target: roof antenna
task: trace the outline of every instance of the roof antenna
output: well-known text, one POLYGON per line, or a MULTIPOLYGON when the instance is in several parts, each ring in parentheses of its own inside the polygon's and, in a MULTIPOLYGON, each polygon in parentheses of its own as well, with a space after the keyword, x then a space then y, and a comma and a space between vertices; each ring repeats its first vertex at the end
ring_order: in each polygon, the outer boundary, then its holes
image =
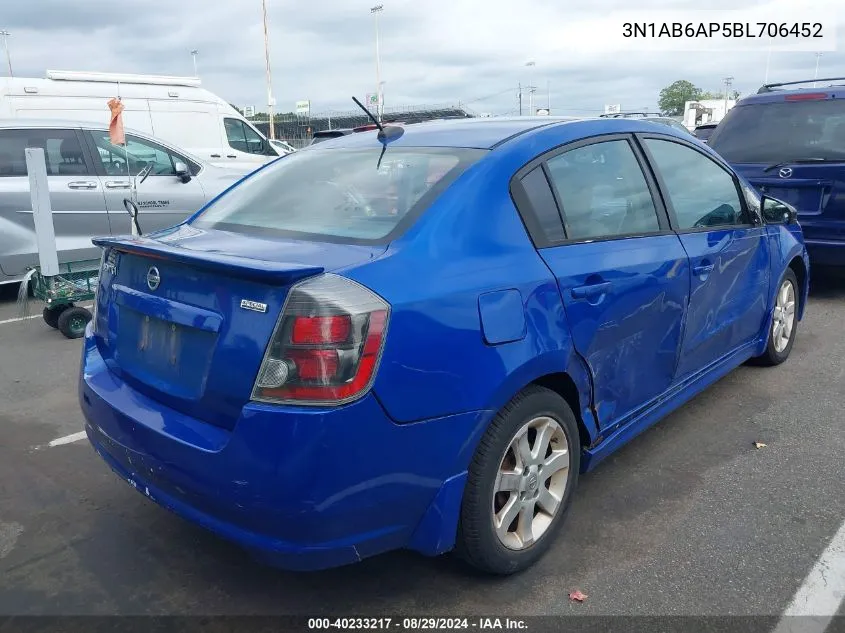
POLYGON ((377 127, 379 131, 377 136, 378 140, 384 144, 397 139, 404 134, 404 129, 399 126, 390 126, 384 127, 376 118, 357 98, 353 96, 352 99, 367 115, 370 119, 377 127))
POLYGON ((355 103, 362 109, 377 127, 381 135, 384 131, 384 127, 382 125, 372 113, 354 96, 352 98, 355 103))

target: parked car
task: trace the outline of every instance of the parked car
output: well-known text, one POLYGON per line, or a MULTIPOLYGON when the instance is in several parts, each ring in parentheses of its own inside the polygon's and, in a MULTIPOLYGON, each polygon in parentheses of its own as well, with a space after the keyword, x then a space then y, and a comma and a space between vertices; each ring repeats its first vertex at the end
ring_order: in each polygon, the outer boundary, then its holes
POLYGON ((336 128, 331 130, 321 130, 314 133, 310 145, 313 145, 328 140, 341 137, 353 133, 353 128, 336 128))
POLYGON ((137 174, 149 161, 155 165, 151 175, 138 187, 139 222, 144 231, 155 231, 181 222, 200 208, 209 200, 242 177, 251 167, 245 164, 239 169, 214 167, 185 152, 139 132, 127 130, 127 148, 110 144, 107 126, 62 120, 0 120, 0 284, 18 283, 29 268, 39 262, 24 149, 40 146, 45 152, 59 263, 99 258, 101 251, 90 242, 94 236, 130 233, 130 220, 122 200, 130 195, 130 175, 137 174))
POLYGON ((548 549, 571 503, 579 475, 743 362, 782 363, 790 354, 806 301, 809 269, 800 227, 788 205, 758 194, 713 151, 669 127, 627 119, 524 118, 429 123, 350 135, 306 148, 249 176, 180 226, 138 240, 98 239, 104 255, 94 319, 86 332, 78 387, 90 444, 116 473, 151 500, 285 568, 314 569, 344 564, 400 547, 434 556, 453 549, 481 570, 505 575, 528 567, 548 549))
POLYGON ((288 143, 284 141, 276 139, 269 139, 269 143, 278 151, 280 155, 285 155, 296 151, 294 147, 288 143))
POLYGON ((110 99, 119 96, 124 106, 123 119, 127 126, 183 149, 211 165, 229 167, 245 163, 253 169, 278 157, 278 153, 263 135, 234 108, 224 100, 201 87, 201 80, 195 77, 185 77, 47 70, 46 78, 7 78, 0 82, 0 118, 43 119, 70 119, 95 123, 108 122, 110 114, 107 104, 110 99))
POLYGON ((678 131, 686 135, 690 135, 691 133, 681 122, 670 117, 644 117, 642 120, 654 122, 669 126, 678 131))
MULTIPOLYGON (((845 101, 845 85, 828 85, 816 87, 798 87, 813 80, 765 85, 756 94, 744 98, 727 114, 709 140, 709 144, 727 160, 761 192, 780 198, 797 209, 811 259, 818 265, 845 266, 845 101)), ((845 79, 814 80, 823 84, 845 79)))
POLYGON ((718 124, 716 123, 708 123, 697 126, 694 131, 694 135, 700 140, 704 143, 708 143, 708 140, 715 130, 718 124))

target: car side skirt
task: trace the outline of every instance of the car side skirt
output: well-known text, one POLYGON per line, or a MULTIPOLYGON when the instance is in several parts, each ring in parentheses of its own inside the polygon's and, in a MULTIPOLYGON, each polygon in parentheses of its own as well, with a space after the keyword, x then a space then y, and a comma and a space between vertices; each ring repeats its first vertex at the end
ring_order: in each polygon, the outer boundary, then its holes
POLYGON ((719 380, 753 356, 760 344, 760 340, 755 340, 740 347, 679 384, 675 384, 655 399, 638 415, 603 439, 597 444, 585 450, 582 455, 582 472, 592 470, 605 458, 665 417, 680 406, 719 380))

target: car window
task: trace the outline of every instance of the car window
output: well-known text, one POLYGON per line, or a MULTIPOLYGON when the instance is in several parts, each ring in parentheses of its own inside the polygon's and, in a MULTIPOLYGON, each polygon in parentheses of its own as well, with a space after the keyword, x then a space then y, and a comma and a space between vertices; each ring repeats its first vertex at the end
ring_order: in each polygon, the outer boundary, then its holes
POLYGON ((644 175, 629 143, 623 139, 592 144, 568 151, 547 161, 552 182, 557 191, 562 206, 567 237, 575 240, 653 232, 659 230, 657 211, 644 175))
POLYGON ((739 105, 730 110, 708 140, 708 144, 730 163, 760 163, 773 164, 811 158, 845 160, 845 103, 842 99, 784 101, 739 105))
POLYGON ((559 242, 566 238, 560 213, 542 166, 538 166, 522 178, 521 182, 531 208, 530 212, 534 214, 539 224, 537 228, 550 243, 559 242))
POLYGON ((195 221, 198 226, 241 232, 299 237, 323 236, 356 241, 378 241, 390 234, 426 194, 441 183, 447 183, 483 154, 484 150, 450 149, 411 149, 389 148, 382 157, 381 147, 362 150, 315 150, 294 153, 255 173, 211 204, 195 221))
POLYGON ((739 193, 733 176, 718 164, 700 152, 679 143, 654 139, 646 139, 645 143, 664 182, 677 219, 679 230, 745 224, 739 193))
POLYGON ((276 153, 264 140, 256 131, 239 119, 229 118, 225 118, 224 125, 229 145, 236 150, 248 153, 257 154, 267 154, 276 155, 276 153))
POLYGON ((27 176, 25 148, 41 148, 45 150, 45 158, 48 175, 56 176, 63 175, 89 175, 89 169, 85 161, 82 147, 74 130, 57 130, 35 129, 31 130, 0 130, 0 177, 8 177, 12 176, 23 177, 27 176))
POLYGON ((152 163, 153 167, 150 176, 176 176, 175 162, 184 162, 195 176, 199 167, 181 155, 176 154, 153 142, 130 134, 126 134, 126 146, 115 145, 111 143, 108 131, 95 130, 90 132, 98 151, 98 155, 106 175, 115 177, 120 176, 134 175, 140 172, 147 164, 152 163))
POLYGON ((227 118, 224 121, 224 125, 229 145, 235 149, 244 152, 248 152, 246 138, 243 124, 239 119, 227 118))

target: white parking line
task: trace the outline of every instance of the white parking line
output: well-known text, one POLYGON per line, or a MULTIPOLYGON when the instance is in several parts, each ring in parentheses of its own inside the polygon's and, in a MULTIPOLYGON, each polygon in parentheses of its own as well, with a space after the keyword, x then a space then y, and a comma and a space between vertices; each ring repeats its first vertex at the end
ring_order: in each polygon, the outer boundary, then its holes
POLYGON ((774 633, 790 633, 794 631, 804 633, 823 633, 837 613, 845 597, 845 523, 843 523, 808 575, 788 606, 774 633))
MULTIPOLYGON (((41 317, 43 315, 37 314, 39 315, 33 315, 22 317, 13 318, 2 320, 0 320, 0 325, 9 323, 13 323, 41 317)), ((89 310, 93 308, 93 304, 89 306, 81 306, 89 310)))
POLYGON ((73 443, 81 440, 86 437, 86 431, 82 431, 63 437, 59 438, 49 442, 48 447, 53 447, 73 443))

